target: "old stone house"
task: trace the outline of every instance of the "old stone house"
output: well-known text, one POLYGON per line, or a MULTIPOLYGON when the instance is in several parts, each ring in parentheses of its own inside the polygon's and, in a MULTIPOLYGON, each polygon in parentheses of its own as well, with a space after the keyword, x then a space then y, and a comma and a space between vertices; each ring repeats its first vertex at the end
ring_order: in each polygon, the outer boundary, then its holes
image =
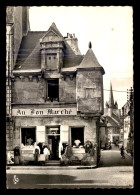
POLYGON ((18 145, 23 149, 29 145, 28 139, 32 140, 30 144, 35 143, 44 143, 48 145, 52 153, 52 159, 56 160, 60 158, 60 142, 63 146, 67 144, 72 147, 73 153, 76 156, 81 159, 84 152, 83 147, 86 141, 91 141, 92 143, 97 145, 96 151, 96 155, 94 156, 95 164, 99 161, 100 150, 99 145, 99 138, 100 118, 103 114, 103 79, 104 69, 98 62, 93 52, 90 44, 87 52, 85 56, 81 55, 78 45, 78 40, 74 34, 67 34, 67 37, 63 37, 54 22, 47 31, 28 31, 26 35, 22 38, 16 62, 12 72, 12 103, 13 133, 12 141, 13 145, 13 149, 18 145), (77 149, 75 148, 75 140, 79 140, 81 148, 77 149))

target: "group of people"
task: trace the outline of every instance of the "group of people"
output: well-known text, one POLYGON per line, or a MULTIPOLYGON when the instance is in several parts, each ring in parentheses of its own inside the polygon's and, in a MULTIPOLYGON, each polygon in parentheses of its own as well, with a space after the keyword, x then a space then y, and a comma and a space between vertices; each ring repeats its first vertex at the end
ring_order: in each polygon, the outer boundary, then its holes
POLYGON ((44 154, 45 156, 45 160, 48 160, 50 157, 51 152, 50 149, 47 144, 37 143, 39 144, 34 143, 34 149, 33 154, 35 154, 36 150, 38 150, 38 154, 44 154))

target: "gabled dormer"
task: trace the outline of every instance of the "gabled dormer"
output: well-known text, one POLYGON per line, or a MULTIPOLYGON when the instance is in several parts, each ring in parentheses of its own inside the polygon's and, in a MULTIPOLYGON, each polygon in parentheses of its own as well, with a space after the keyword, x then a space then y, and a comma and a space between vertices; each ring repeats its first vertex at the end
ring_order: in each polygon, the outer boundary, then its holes
POLYGON ((49 29, 44 36, 40 39, 40 43, 41 59, 41 69, 47 71, 59 71, 63 66, 64 51, 65 47, 64 39, 63 37, 57 28, 54 22, 50 27, 49 29))

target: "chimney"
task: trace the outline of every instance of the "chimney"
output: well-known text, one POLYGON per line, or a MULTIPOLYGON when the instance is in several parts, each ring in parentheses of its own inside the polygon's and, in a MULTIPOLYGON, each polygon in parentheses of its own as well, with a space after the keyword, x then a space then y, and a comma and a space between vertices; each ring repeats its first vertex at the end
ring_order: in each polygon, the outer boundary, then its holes
POLYGON ((78 47, 78 40, 75 36, 75 34, 73 34, 67 33, 67 37, 65 37, 65 39, 76 55, 81 55, 81 53, 78 47))

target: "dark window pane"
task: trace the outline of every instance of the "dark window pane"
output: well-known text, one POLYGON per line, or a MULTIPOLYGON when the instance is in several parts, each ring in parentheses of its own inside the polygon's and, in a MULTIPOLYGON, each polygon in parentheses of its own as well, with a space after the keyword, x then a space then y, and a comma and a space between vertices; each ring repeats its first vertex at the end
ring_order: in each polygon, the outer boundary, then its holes
POLYGON ((30 145, 34 143, 35 141, 36 143, 35 129, 36 128, 23 128, 21 129, 22 143, 25 145, 30 145))
POLYGON ((48 84, 48 98, 53 98, 53 100, 56 100, 56 98, 58 102, 59 92, 59 88, 58 79, 49 79, 51 80, 47 80, 48 84))

